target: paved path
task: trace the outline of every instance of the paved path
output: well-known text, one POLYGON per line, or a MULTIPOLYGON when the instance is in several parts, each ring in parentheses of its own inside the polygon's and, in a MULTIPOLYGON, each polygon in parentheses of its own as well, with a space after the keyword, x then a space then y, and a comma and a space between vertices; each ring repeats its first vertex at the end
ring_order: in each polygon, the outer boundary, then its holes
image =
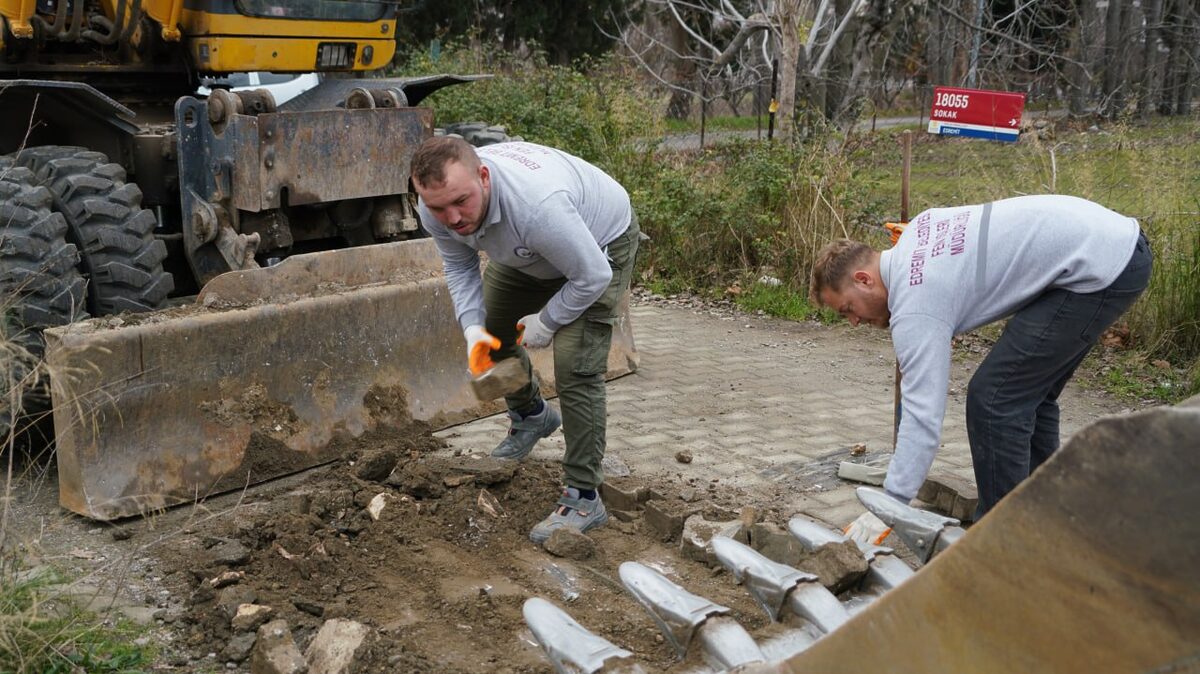
MULTIPOLYGON (((643 304, 633 306, 634 335, 641 357, 639 372, 609 383, 609 457, 619 457, 635 475, 671 476, 703 486, 714 480, 750 491, 757 498, 775 499, 784 516, 801 512, 841 526, 861 512, 853 493, 855 485, 835 478, 837 467, 854 443, 866 443, 868 463, 886 463, 891 447, 894 356, 886 331, 746 316, 714 316, 703 310, 643 304), (675 453, 687 449, 695 458, 690 464, 676 462, 675 453)), ((956 349, 943 441, 934 469, 973 481, 963 410, 966 383, 982 354, 956 349)), ((1122 405, 1101 394, 1069 386, 1063 397, 1063 438, 1097 417, 1122 410, 1122 405)), ((454 449, 485 454, 504 434, 508 420, 502 414, 440 432, 454 449)), ((533 458, 560 459, 564 448, 561 432, 539 443, 533 458)))

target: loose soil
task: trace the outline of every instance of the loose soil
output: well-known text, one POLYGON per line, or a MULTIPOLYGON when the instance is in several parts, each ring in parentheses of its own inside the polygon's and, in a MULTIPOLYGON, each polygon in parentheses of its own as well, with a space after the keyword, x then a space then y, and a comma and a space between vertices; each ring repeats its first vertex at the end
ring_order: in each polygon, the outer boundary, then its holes
MULTIPOLYGON (((700 664, 698 656, 679 662, 647 614, 620 585, 617 566, 632 559, 648 565, 694 593, 732 609, 732 616, 761 642, 790 627, 773 623, 726 571, 681 556, 678 540, 664 541, 638 510, 613 514, 605 526, 588 533, 596 548, 590 559, 558 558, 528 540, 528 531, 550 511, 562 485, 559 462, 533 459, 518 464, 478 455, 453 453, 419 421, 406 427, 375 431, 355 440, 340 461, 235 494, 213 497, 205 503, 116 523, 89 522, 73 516, 47 519, 56 495, 44 487, 18 496, 15 518, 29 565, 47 564, 82 579, 65 591, 95 610, 113 609, 146 625, 159 653, 153 671, 249 672, 249 659, 231 654, 231 617, 240 603, 265 604, 288 623, 302 652, 326 619, 345 618, 366 624, 377 636, 355 671, 384 672, 553 672, 521 616, 524 600, 537 595, 556 604, 589 630, 630 651, 648 671, 688 671, 700 664), (240 572, 238 581, 218 588, 210 581, 229 571, 240 572), (376 522, 366 508, 381 493, 386 504, 376 522)), ((641 487, 718 522, 738 519, 740 508, 765 498, 720 485, 633 476, 612 481, 641 487)))
MULTIPOLYGON (((181 664, 218 666, 231 633, 229 611, 245 601, 268 605, 290 624, 301 649, 326 619, 344 617, 372 626, 381 636, 362 661, 367 671, 458 672, 539 672, 551 670, 522 620, 522 603, 536 595, 558 604, 590 630, 635 653, 639 661, 656 669, 677 670, 697 663, 679 663, 642 608, 622 589, 616 569, 623 561, 638 560, 661 571, 693 592, 734 609, 737 620, 761 637, 778 630, 727 573, 679 556, 677 542, 666 543, 635 514, 628 523, 613 516, 607 526, 588 533, 597 545, 594 557, 580 561, 557 558, 527 540, 529 530, 548 513, 557 494, 562 469, 555 462, 533 461, 518 464, 469 455, 434 455, 442 444, 419 423, 407 431, 363 438, 347 459, 320 471, 297 488, 266 489, 238 505, 232 514, 193 527, 167 545, 150 552, 161 560, 161 572, 181 583, 182 608, 174 622, 181 632, 181 664), (245 573, 238 583, 214 590, 209 581, 229 569, 245 573), (367 505, 381 493, 386 504, 377 522, 368 515, 367 505)), ((735 519, 746 495, 714 488, 704 493, 703 507, 709 519, 735 519)), ((679 484, 647 484, 665 499, 696 498, 695 489, 679 484)))

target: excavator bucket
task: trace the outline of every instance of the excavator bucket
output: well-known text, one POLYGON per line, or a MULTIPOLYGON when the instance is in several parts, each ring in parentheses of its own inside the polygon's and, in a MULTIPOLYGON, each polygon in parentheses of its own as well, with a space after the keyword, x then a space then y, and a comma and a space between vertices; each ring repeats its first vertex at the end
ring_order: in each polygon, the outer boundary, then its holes
MULTIPOLYGON (((503 402, 480 403, 471 392, 461 331, 457 324, 438 255, 430 239, 294 256, 274 267, 225 273, 206 285, 194 304, 143 315, 100 318, 46 331, 47 359, 54 374, 52 387, 61 505, 88 518, 107 520, 140 514, 301 470, 339 457, 349 440, 376 429, 402 428, 415 418, 438 429, 500 411, 503 402)), ((609 378, 635 371, 637 363, 626 298, 609 357, 609 378)), ((534 365, 550 395, 554 390, 550 352, 534 352, 534 365)))
POLYGON ((1196 565, 1200 526, 1200 492, 1195 485, 1200 469, 1200 396, 1183 404, 1103 419, 1076 433, 1062 449, 952 546, 913 576, 806 651, 764 671, 791 672, 1122 672, 1200 672, 1200 577, 1196 565))

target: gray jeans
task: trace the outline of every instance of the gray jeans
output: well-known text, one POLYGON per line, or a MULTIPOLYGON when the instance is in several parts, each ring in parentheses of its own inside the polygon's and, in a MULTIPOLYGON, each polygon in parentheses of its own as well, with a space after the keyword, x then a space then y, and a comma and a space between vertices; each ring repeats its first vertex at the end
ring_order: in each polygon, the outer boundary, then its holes
POLYGON ((1134 303, 1148 285, 1152 267, 1152 253, 1144 234, 1139 237, 1133 256, 1122 273, 1105 289, 1091 293, 1077 293, 1060 289, 1047 290, 1012 316, 1002 334, 969 383, 966 406, 966 422, 979 496, 977 518, 983 515, 1046 460, 1059 446, 1059 396, 1070 377, 1104 332, 1134 303))

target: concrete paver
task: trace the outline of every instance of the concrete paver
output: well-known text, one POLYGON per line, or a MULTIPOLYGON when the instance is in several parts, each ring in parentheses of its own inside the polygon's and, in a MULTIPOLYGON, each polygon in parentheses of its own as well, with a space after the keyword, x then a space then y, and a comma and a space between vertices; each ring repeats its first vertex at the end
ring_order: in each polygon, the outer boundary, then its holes
MULTIPOLYGON (((885 463, 891 452, 894 356, 886 331, 794 322, 745 315, 715 316, 703 310, 643 303, 630 309, 641 362, 638 372, 609 383, 608 452, 624 461, 635 476, 663 476, 712 481, 743 489, 753 496, 780 500, 777 510, 785 514, 802 513, 841 526, 862 512, 852 491, 859 485, 836 478, 837 466, 856 442, 868 445, 864 458, 875 464, 885 463), (688 465, 676 462, 675 452, 686 449, 695 457, 688 465)), ((966 385, 982 355, 956 353, 941 447, 934 467, 974 483, 963 417, 966 385)), ((1098 392, 1082 391, 1072 383, 1061 396, 1063 439, 1099 416, 1120 411, 1123 405, 1098 392)), ((505 433, 509 420, 502 414, 439 432, 455 451, 487 454, 505 433)), ((564 448, 561 432, 541 441, 533 453, 533 459, 560 461, 564 448)))

